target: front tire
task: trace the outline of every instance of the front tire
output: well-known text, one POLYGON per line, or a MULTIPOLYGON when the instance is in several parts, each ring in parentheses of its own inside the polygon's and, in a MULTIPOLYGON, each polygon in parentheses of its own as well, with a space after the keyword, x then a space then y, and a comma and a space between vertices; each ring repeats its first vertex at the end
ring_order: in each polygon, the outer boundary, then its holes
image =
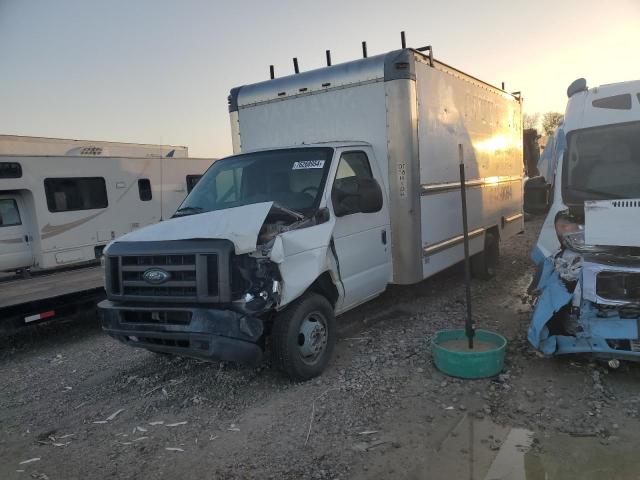
POLYGON ((272 332, 272 340, 273 358, 275 366, 296 381, 305 381, 320 375, 328 363, 336 342, 334 310, 332 306, 326 298, 316 293, 306 293, 281 312, 275 316, 272 332))

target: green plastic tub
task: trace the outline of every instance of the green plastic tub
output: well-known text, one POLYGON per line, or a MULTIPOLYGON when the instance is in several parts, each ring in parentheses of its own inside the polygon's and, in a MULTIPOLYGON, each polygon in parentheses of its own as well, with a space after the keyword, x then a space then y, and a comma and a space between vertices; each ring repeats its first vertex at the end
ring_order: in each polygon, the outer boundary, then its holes
POLYGON ((450 350, 441 344, 448 342, 466 340, 465 329, 447 330, 438 331, 432 341, 432 354, 435 365, 441 371, 450 376, 469 379, 490 377, 498 374, 503 370, 505 352, 507 341, 504 337, 496 333, 480 329, 475 331, 474 341, 487 343, 496 346, 483 351, 462 351, 450 350))

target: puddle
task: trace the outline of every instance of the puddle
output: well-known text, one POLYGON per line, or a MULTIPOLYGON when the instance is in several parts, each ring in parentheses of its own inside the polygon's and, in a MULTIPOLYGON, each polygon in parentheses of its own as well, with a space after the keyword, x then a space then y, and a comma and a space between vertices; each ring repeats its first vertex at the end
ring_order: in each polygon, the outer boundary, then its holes
POLYGON ((483 480, 523 480, 527 478, 525 458, 531 446, 533 439, 533 432, 525 429, 516 428, 512 428, 507 435, 491 465, 483 480))
POLYGON ((584 437, 578 438, 565 435, 558 435, 548 438, 540 438, 540 453, 530 452, 525 455, 525 464, 526 480, 599 480, 603 479, 612 480, 640 479, 640 459, 638 455, 637 440, 614 439, 607 445, 603 445, 598 437, 584 437))
POLYGON ((640 442, 640 431, 626 429, 616 437, 611 437, 606 440, 598 437, 576 437, 558 434, 549 436, 534 433, 525 429, 499 425, 487 418, 479 419, 467 413, 446 413, 425 423, 417 422, 415 414, 408 415, 405 419, 396 420, 386 433, 391 438, 400 438, 398 447, 380 447, 378 451, 362 454, 362 468, 353 472, 351 477, 355 480, 366 480, 384 478, 411 480, 453 479, 488 480, 616 480, 640 479, 640 456, 637 452, 637 446, 640 442))
POLYGON ((436 456, 427 469, 421 466, 419 475, 410 475, 409 478, 465 478, 476 480, 616 480, 640 479, 640 457, 637 452, 637 440, 612 437, 608 444, 603 444, 602 439, 595 437, 573 437, 568 435, 536 436, 527 429, 503 427, 486 420, 476 420, 464 415, 452 426, 444 439, 435 449, 436 456), (531 448, 535 437, 538 443, 535 448, 531 448))

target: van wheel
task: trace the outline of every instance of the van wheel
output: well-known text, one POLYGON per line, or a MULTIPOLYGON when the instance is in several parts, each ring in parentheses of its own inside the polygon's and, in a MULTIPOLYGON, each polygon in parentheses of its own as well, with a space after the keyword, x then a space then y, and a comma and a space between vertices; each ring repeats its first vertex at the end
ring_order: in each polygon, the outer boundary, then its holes
POLYGON ((471 272, 474 277, 486 280, 491 279, 495 277, 497 268, 499 261, 499 240, 497 235, 492 232, 486 232, 485 237, 484 250, 471 258, 471 272))
POLYGON ((331 356, 336 341, 335 330, 335 319, 333 309, 328 300, 322 296, 315 293, 307 293, 294 302, 283 311, 276 315, 272 330, 272 338, 273 360, 276 367, 285 373, 292 379, 298 381, 304 381, 320 375, 325 368, 331 356))

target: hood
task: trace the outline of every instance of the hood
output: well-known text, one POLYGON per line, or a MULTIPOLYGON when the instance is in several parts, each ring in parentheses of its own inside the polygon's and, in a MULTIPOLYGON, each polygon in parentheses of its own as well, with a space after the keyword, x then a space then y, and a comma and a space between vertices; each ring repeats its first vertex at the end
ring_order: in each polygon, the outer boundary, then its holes
POLYGON ((274 202, 265 202, 254 204, 174 218, 136 230, 119 238, 114 242, 163 241, 197 239, 225 239, 231 241, 234 245, 236 254, 242 254, 255 251, 259 232, 274 202))
POLYGON ((585 201, 585 243, 592 245, 636 247, 640 247, 640 199, 616 199, 611 200, 585 201))

